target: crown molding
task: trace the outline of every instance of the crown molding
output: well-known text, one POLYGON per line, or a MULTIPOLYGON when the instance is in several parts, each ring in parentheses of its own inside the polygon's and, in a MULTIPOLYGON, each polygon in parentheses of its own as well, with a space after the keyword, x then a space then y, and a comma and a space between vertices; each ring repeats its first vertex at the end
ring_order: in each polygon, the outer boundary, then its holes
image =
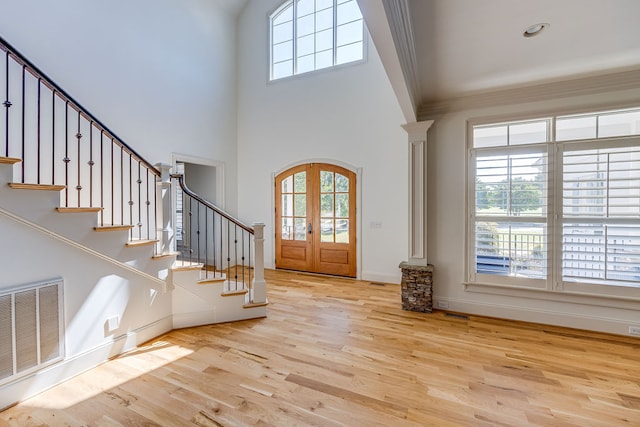
POLYGON ((409 0, 383 0, 383 5, 389 24, 393 40, 407 86, 414 105, 418 104, 421 92, 414 38, 414 34, 411 19, 409 0))
POLYGON ((602 75, 581 77, 571 79, 521 87, 511 88, 479 93, 443 100, 426 103, 419 108, 417 120, 421 121, 443 114, 473 109, 533 102, 544 101, 555 99, 634 89, 640 89, 640 69, 636 69, 602 75))

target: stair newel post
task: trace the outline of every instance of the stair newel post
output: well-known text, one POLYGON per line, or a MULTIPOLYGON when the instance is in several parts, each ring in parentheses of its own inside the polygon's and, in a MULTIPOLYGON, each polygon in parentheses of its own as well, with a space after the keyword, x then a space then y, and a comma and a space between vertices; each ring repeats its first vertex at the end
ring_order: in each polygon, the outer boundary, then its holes
POLYGON ((171 180, 171 170, 172 166, 167 164, 158 163, 154 165, 160 172, 160 176, 156 178, 156 224, 157 230, 156 239, 158 239, 156 250, 158 254, 167 254, 174 251, 175 239, 173 221, 173 210, 171 180))
POLYGON ((264 230, 265 224, 261 223, 253 223, 254 233, 254 276, 251 288, 251 303, 266 303, 266 283, 264 277, 264 230))

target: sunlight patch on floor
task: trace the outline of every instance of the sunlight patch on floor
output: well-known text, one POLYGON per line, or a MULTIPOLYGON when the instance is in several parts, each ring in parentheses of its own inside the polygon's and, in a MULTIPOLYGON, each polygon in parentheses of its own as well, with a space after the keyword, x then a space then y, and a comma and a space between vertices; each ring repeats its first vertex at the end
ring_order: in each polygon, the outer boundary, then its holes
POLYGON ((182 347, 160 340, 138 347, 69 380, 57 386, 52 390, 46 391, 21 403, 19 406, 25 406, 52 409, 65 409, 92 398, 103 392, 119 386, 140 376, 155 370, 193 353, 190 349, 182 347))

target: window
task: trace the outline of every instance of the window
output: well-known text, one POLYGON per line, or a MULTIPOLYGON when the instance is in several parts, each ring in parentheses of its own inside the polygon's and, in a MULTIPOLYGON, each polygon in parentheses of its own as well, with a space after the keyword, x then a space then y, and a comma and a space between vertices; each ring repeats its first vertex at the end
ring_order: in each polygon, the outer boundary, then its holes
POLYGON ((288 0, 270 15, 270 79, 274 80, 364 59, 364 28, 363 19, 356 0, 288 0))
POLYGON ((560 290, 614 293, 613 287, 640 288, 640 110, 624 110, 581 115, 551 117, 527 121, 476 125, 472 126, 472 139, 469 149, 469 203, 472 222, 469 227, 468 269, 470 282, 560 290))

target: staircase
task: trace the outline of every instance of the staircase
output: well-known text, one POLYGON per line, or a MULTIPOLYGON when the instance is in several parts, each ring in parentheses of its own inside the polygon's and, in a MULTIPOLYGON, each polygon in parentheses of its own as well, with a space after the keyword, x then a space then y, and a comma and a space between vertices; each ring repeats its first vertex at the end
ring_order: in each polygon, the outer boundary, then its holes
MULTIPOLYGON (((262 224, 247 226, 189 190, 181 175, 172 175, 168 165, 151 165, 0 37, 0 59, 0 97, 4 97, 0 112, 0 229, 1 236, 0 265, 5 274, 0 279, 0 297, 16 290, 27 289, 30 284, 56 278, 64 283, 59 315, 62 350, 59 359, 31 365, 22 363, 24 353, 35 353, 41 358, 39 347, 28 342, 21 351, 23 338, 14 336, 22 308, 10 297, 8 312, 0 312, 0 323, 11 326, 4 328, 0 324, 0 410, 172 329, 223 322, 265 317, 267 304, 264 277, 262 224), (182 193, 181 224, 175 224, 176 207, 172 199, 178 187, 182 193), (181 238, 176 240, 175 229, 181 229, 181 238)), ((27 315, 39 340, 38 320, 27 315)))

